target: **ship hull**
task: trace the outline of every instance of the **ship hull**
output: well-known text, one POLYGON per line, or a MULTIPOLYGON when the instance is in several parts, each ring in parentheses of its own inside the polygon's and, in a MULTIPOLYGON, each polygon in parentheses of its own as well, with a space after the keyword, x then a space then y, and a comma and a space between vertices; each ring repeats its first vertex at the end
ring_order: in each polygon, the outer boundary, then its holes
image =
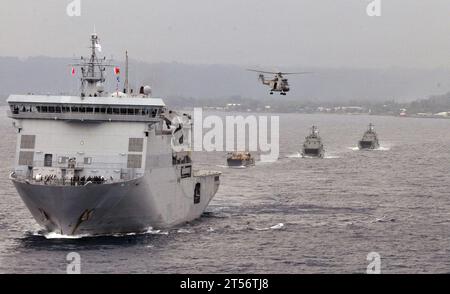
POLYGON ((374 141, 359 141, 358 143, 359 149, 364 150, 371 150, 379 148, 379 146, 378 142, 374 141))
POLYGON ((304 148, 302 151, 302 157, 308 157, 319 158, 323 158, 324 156, 324 150, 321 148, 315 149, 317 148, 304 148))
POLYGON ((230 167, 240 167, 245 166, 245 167, 254 165, 254 160, 249 160, 231 159, 227 159, 227 165, 230 167))
POLYGON ((92 184, 85 186, 54 186, 39 184, 30 184, 26 182, 15 180, 13 182, 20 196, 30 211, 37 223, 48 231, 64 235, 103 235, 138 232, 142 232, 152 228, 166 228, 191 221, 199 217, 203 212, 217 191, 219 185, 218 176, 213 174, 185 179, 176 184, 169 190, 164 191, 158 183, 162 179, 144 177, 120 183, 102 184, 92 184), (194 201, 194 188, 196 184, 201 184, 200 198, 194 201))

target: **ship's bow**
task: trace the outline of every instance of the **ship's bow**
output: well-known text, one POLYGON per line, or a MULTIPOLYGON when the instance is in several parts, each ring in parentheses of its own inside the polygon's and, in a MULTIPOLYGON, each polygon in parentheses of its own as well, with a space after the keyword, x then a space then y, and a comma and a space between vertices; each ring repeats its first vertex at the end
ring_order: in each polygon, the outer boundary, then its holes
POLYGON ((132 183, 94 184, 90 184, 86 186, 55 186, 40 184, 32 184, 26 181, 12 180, 20 196, 32 214, 36 221, 50 232, 55 232, 64 235, 92 234, 94 235, 107 233, 110 229, 106 220, 108 214, 134 186, 132 183))

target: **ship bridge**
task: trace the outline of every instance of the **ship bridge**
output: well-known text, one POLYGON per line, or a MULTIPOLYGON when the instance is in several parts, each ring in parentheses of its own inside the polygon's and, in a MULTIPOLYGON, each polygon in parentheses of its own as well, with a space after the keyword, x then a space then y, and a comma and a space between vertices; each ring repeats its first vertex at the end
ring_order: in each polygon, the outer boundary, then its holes
POLYGON ((125 97, 89 97, 67 96, 26 95, 11 95, 7 100, 9 106, 8 117, 16 119, 39 119, 73 121, 115 121, 138 122, 155 122, 160 120, 160 115, 166 106, 161 98, 125 97))

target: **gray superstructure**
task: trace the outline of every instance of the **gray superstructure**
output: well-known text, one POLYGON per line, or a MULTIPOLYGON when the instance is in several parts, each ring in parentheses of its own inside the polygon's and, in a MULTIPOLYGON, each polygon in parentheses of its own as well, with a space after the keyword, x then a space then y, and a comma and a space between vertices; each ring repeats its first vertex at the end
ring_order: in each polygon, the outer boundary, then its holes
POLYGON ((195 171, 192 164, 190 147, 191 117, 187 114, 179 114, 167 109, 162 99, 151 98, 151 87, 143 86, 134 93, 129 89, 127 77, 123 93, 118 90, 108 94, 104 89, 106 67, 111 67, 106 60, 96 57, 98 38, 95 33, 91 37, 91 57, 81 59, 81 63, 75 65, 81 69, 81 96, 65 96, 11 95, 7 101, 10 107, 8 114, 17 132, 17 141, 15 167, 10 177, 19 194, 38 223, 49 231, 67 235, 95 235, 146 231, 149 227, 163 228, 190 221, 200 216, 218 190, 220 173, 211 171, 195 171))

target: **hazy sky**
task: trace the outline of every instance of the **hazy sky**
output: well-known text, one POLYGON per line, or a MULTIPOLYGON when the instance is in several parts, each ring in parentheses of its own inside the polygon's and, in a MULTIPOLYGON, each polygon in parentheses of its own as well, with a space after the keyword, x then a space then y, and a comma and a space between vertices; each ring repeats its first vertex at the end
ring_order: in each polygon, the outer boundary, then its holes
POLYGON ((65 7, 73 0, 0 0, 0 56, 18 56, 23 57, 40 55, 64 57, 85 54, 89 36, 95 27, 100 37, 104 53, 122 59, 124 49, 128 49, 132 58, 150 62, 173 62, 219 64, 233 64, 257 66, 353 67, 450 67, 450 0, 381 0, 382 9, 380 17, 369 17, 366 13, 366 7, 373 0, 177 0, 81 0, 81 16, 68 17, 65 7))

